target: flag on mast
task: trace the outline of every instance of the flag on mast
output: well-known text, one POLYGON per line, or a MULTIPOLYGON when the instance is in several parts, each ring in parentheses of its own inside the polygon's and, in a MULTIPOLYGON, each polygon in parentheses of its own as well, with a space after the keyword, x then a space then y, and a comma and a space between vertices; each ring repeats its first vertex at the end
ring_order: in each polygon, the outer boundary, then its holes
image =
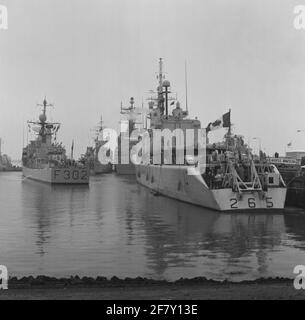
POLYGON ((73 138, 71 149, 71 159, 73 160, 74 146, 74 140, 73 138))
POLYGON ((209 123, 206 129, 207 131, 207 132, 219 129, 220 128, 230 128, 231 126, 231 111, 228 112, 222 115, 222 117, 213 122, 209 123))

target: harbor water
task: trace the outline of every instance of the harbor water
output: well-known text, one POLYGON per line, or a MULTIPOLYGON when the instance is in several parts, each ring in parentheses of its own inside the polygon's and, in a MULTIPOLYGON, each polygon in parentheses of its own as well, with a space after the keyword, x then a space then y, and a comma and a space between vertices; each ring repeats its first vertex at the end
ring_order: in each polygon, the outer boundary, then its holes
POLYGON ((90 186, 55 186, 23 179, 21 172, 1 172, 0 177, 0 265, 7 266, 10 276, 46 275, 60 277, 68 277, 72 275, 86 276, 125 277, 143 277, 172 280, 202 276, 210 279, 239 281, 239 280, 281 276, 290 278, 294 277, 293 270, 296 265, 305 263, 305 213, 292 210, 285 213, 220 213, 152 194, 148 189, 137 184, 134 176, 121 176, 114 174, 107 174, 91 178, 90 186))

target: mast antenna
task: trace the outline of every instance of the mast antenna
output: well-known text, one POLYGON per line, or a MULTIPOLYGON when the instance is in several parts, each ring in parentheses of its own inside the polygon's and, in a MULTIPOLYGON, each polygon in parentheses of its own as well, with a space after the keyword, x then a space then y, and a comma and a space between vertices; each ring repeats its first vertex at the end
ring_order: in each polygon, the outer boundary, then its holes
POLYGON ((188 109, 188 87, 187 72, 187 62, 185 59, 185 83, 186 99, 186 108, 187 114, 189 110, 188 109))
POLYGON ((52 104, 48 104, 46 97, 45 97, 42 104, 37 104, 37 106, 43 107, 43 115, 46 116, 46 109, 47 107, 51 107, 55 106, 52 104))
POLYGON ((161 57, 159 60, 159 90, 162 91, 163 75, 163 61, 161 57))
POLYGON ((159 85, 157 90, 158 92, 158 107, 161 111, 163 115, 164 112, 164 108, 163 83, 163 77, 164 79, 163 72, 163 60, 161 57, 159 60, 159 76, 158 74, 159 85))
POLYGON ((231 108, 229 108, 230 118, 230 120, 228 132, 228 133, 230 137, 232 133, 231 128, 232 130, 231 117, 231 108))

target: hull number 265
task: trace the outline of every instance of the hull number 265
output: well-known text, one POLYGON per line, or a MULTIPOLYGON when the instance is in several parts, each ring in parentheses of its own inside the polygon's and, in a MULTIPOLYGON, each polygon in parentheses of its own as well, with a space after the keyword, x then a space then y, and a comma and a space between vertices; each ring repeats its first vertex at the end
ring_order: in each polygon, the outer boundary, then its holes
MULTIPOLYGON (((247 200, 247 204, 249 208, 253 209, 257 207, 256 200, 255 198, 248 198, 247 200)), ((238 200, 236 198, 232 198, 231 200, 230 198, 230 205, 231 209, 238 209, 238 200)), ((273 204, 272 197, 266 197, 266 207, 269 208, 273 208, 273 204)))

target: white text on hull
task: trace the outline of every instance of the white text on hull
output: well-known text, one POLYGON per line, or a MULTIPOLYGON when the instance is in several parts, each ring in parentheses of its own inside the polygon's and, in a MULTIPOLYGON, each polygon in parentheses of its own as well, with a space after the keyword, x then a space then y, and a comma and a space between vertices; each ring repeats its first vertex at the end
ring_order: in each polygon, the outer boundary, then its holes
POLYGON ((89 184, 89 170, 85 168, 84 169, 76 168, 48 168, 48 167, 40 169, 35 169, 23 167, 23 176, 28 179, 55 184, 89 184))

